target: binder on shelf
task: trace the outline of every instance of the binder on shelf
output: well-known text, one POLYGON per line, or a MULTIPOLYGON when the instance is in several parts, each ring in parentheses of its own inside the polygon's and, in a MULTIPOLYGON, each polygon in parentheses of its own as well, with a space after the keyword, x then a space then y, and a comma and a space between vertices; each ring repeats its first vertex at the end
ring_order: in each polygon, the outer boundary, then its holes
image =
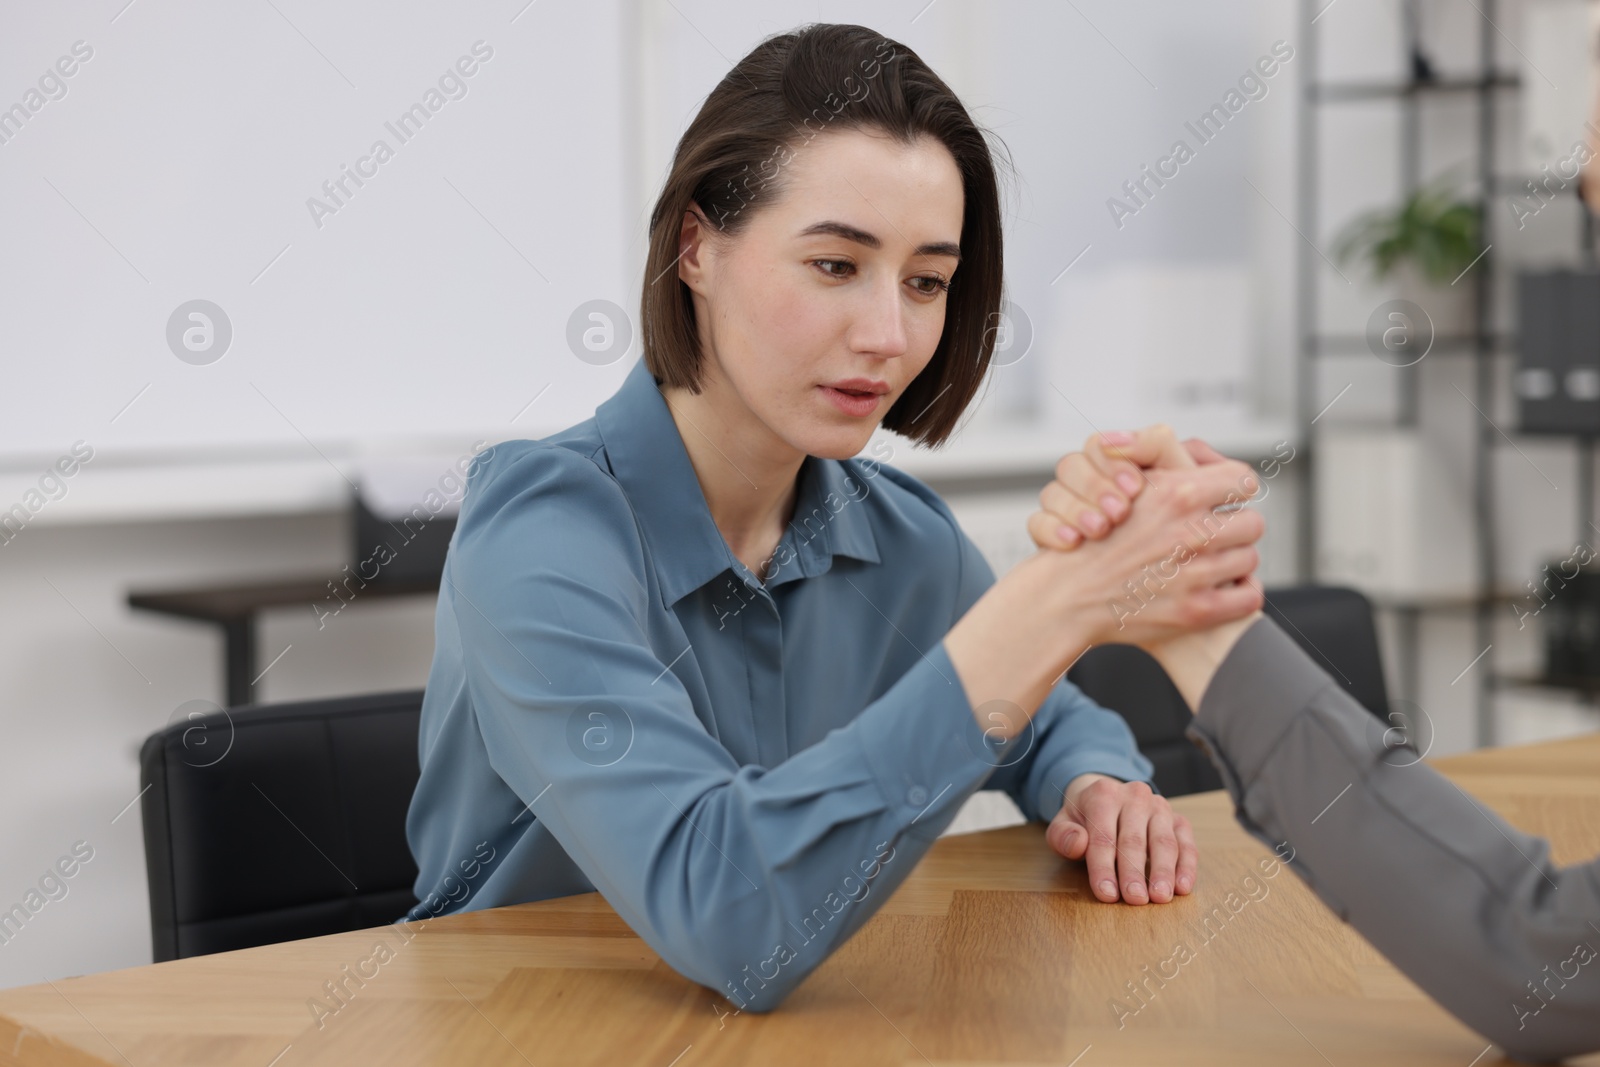
POLYGON ((1519 350, 1518 365, 1513 381, 1518 404, 1520 432, 1531 434, 1600 435, 1600 269, 1559 269, 1521 272, 1518 277, 1519 350))

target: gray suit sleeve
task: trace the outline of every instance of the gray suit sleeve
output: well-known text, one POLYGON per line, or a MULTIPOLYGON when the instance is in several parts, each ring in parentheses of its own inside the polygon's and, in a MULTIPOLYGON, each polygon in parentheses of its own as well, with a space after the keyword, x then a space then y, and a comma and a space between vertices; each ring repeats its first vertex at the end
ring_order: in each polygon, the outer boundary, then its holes
POLYGON ((1600 860, 1562 869, 1550 863, 1548 841, 1522 833, 1423 762, 1413 744, 1361 706, 1266 615, 1247 629, 1218 668, 1186 733, 1218 767, 1243 829, 1272 848, 1285 841, 1293 851, 1289 866, 1338 915, 1452 1014, 1515 1057, 1544 1062, 1600 1048, 1600 860))

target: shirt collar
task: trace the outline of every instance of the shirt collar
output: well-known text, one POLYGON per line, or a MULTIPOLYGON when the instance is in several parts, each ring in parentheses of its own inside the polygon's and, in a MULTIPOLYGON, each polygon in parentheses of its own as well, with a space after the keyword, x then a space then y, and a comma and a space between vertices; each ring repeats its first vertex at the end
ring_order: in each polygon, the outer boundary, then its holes
MULTIPOLYGON (((595 419, 613 473, 629 499, 645 530, 667 608, 731 568, 738 574, 748 569, 736 559, 716 526, 681 437, 660 388, 642 358, 633 365, 617 392, 598 406, 595 419)), ((813 577, 828 570, 835 554, 880 563, 876 540, 863 501, 869 490, 856 465, 808 455, 801 466, 794 519, 779 544, 766 584, 767 588, 798 577, 813 577), (792 555, 781 567, 777 560, 792 555)))

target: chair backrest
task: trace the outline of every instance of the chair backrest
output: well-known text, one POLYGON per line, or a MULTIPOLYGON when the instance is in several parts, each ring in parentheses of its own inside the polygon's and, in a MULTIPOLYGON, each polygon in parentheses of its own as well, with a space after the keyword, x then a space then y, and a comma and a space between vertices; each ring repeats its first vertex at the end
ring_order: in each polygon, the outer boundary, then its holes
POLYGON ((417 746, 422 689, 348 697, 236 708, 172 724, 146 739, 141 754, 142 813, 155 961, 163 961, 380 925, 394 920, 417 903, 412 889, 418 872, 405 836, 405 818, 419 774, 417 746))
MULTIPOLYGON (((1158 664, 1142 650, 1128 645, 1101 645, 1088 650, 1069 671, 1068 678, 1096 702, 1120 713, 1128 722, 1141 751, 1152 761, 1156 787, 1168 797, 1222 788, 1221 779, 1208 759, 1183 734, 1193 716, 1177 690, 1158 664)), ((1389 708, 1371 602, 1362 593, 1350 588, 1308 585, 1267 590, 1265 611, 1323 668, 1373 714, 1386 721, 1389 708)))

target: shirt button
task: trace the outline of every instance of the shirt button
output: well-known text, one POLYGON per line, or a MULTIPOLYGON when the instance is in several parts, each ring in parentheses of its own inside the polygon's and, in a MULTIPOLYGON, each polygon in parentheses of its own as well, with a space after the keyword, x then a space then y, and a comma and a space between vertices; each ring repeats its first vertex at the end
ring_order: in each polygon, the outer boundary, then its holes
POLYGON ((911 787, 906 794, 906 798, 908 803, 916 805, 922 805, 926 803, 928 799, 928 794, 926 789, 919 785, 911 787))

